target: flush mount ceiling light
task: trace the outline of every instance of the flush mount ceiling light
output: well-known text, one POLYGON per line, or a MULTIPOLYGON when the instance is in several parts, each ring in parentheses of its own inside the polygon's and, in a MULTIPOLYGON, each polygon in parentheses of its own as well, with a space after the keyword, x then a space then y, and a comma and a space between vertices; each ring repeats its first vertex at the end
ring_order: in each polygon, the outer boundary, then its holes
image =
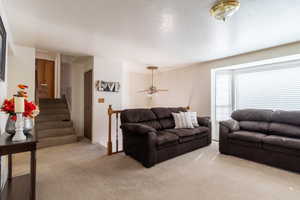
POLYGON ((227 18, 231 16, 238 10, 240 6, 240 2, 236 0, 219 0, 210 10, 211 15, 215 17, 216 19, 226 21, 227 18))
POLYGON ((150 66, 146 68, 149 70, 151 70, 152 76, 152 82, 151 86, 148 89, 144 90, 138 92, 142 92, 145 93, 150 97, 151 97, 155 94, 156 94, 160 92, 166 92, 169 90, 163 89, 159 89, 155 86, 154 85, 154 71, 158 69, 158 67, 154 66, 150 66))

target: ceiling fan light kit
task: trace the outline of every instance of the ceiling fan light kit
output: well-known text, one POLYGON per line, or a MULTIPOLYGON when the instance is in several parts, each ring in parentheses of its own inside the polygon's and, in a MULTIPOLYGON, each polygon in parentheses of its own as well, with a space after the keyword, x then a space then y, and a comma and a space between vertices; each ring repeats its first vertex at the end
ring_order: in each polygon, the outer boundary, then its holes
POLYGON ((240 2, 237 0, 219 0, 210 10, 211 15, 215 17, 217 20, 221 20, 226 21, 227 18, 231 16, 236 12, 237 12, 240 7, 240 2))

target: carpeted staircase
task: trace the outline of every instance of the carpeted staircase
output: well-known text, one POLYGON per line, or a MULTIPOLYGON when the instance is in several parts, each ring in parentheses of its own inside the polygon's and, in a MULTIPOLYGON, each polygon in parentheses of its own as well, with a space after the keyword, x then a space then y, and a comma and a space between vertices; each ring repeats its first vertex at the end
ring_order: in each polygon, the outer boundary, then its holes
POLYGON ((72 121, 70 119, 70 113, 66 102, 64 98, 60 99, 40 99, 39 103, 40 109, 40 113, 35 122, 36 130, 39 142, 38 143, 38 148, 42 148, 47 147, 72 143, 77 142, 77 136, 74 130, 72 121))

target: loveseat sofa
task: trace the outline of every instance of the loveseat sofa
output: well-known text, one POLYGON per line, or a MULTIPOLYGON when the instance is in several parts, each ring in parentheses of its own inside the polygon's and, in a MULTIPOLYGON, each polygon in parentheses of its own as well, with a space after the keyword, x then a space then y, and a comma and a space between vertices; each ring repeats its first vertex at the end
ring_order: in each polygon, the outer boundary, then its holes
POLYGON ((121 112, 121 127, 123 135, 123 145, 125 153, 140 162, 146 167, 150 167, 158 163, 184 153, 192 151, 201 147, 208 146, 211 142, 211 130, 210 119, 207 117, 197 117, 200 127, 189 129, 175 129, 175 123, 171 113, 185 112, 187 109, 179 107, 180 108, 162 108, 140 109, 129 109, 121 112))
POLYGON ((238 110, 232 113, 232 120, 229 120, 220 122, 220 136, 219 151, 224 154, 232 155, 258 162, 293 171, 300 172, 300 111, 285 111, 277 110, 279 111, 252 109, 247 109, 243 110, 238 110))

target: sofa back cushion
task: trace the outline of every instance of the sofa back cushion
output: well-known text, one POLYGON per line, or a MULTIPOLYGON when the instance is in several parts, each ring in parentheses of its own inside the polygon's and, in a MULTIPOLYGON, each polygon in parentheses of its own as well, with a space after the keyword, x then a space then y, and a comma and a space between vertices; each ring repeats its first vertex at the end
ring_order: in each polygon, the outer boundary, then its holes
POLYGON ((269 130, 269 134, 283 136, 296 138, 300 138, 300 127, 298 126, 286 124, 280 123, 270 123, 269 130))
POLYGON ((272 118, 273 111, 272 110, 256 109, 244 109, 242 110, 237 110, 233 112, 231 116, 234 120, 239 121, 251 121, 266 122, 270 122, 272 118))
POLYGON ((123 110, 121 113, 121 123, 141 123, 149 126, 156 129, 156 130, 160 130, 161 128, 161 126, 156 116, 151 110, 152 109, 126 109, 128 110, 123 110))
POLYGON ((187 111, 185 108, 179 107, 168 108, 164 107, 156 107, 151 109, 158 119, 160 124, 163 130, 164 129, 171 129, 175 128, 175 123, 174 119, 172 115, 172 113, 186 112, 187 111))
POLYGON ((239 123, 240 129, 250 131, 266 133, 269 131, 269 123, 267 122, 250 121, 249 121, 240 121, 239 123))
POLYGON ((288 124, 298 126, 300 126, 300 111, 289 111, 275 110, 272 116, 272 121, 277 123, 288 124))

